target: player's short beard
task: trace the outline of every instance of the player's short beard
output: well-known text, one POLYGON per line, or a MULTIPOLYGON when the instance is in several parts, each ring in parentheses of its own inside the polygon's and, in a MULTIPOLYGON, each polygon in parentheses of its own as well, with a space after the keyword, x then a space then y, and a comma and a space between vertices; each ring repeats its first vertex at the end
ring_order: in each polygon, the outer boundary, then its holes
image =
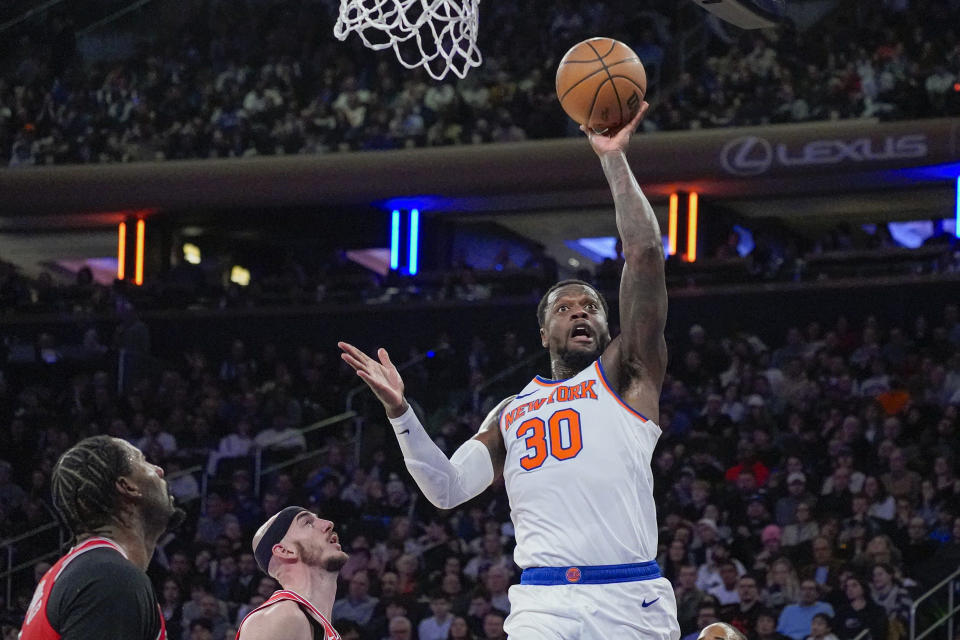
POLYGON ((167 524, 167 531, 176 531, 183 524, 187 516, 186 511, 182 508, 176 507, 167 524))
POLYGON ((339 572, 348 560, 348 555, 342 552, 331 555, 325 558, 309 549, 299 542, 293 543, 297 549, 302 563, 311 567, 318 567, 328 572, 333 573, 339 572))
POLYGON ((564 369, 568 370, 572 377, 586 368, 599 358, 606 346, 608 340, 604 340, 597 338, 595 349, 589 351, 579 350, 562 349, 557 352, 558 359, 564 369))
POLYGON ((163 499, 159 497, 155 500, 149 500, 142 506, 141 511, 145 528, 148 531, 154 532, 158 536, 165 532, 177 529, 185 520, 187 515, 185 510, 175 505, 168 488, 165 484, 163 499))

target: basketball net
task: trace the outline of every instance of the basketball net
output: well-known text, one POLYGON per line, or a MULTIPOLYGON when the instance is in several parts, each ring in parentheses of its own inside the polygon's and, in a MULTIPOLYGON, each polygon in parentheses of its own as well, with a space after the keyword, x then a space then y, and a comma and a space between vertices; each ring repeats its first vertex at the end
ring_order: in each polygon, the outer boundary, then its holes
POLYGON ((352 32, 356 32, 367 47, 374 50, 393 49, 400 63, 409 70, 422 66, 433 79, 441 80, 451 71, 462 80, 470 68, 481 65, 482 57, 476 44, 479 0, 341 0, 339 15, 333 34, 342 42, 352 32))

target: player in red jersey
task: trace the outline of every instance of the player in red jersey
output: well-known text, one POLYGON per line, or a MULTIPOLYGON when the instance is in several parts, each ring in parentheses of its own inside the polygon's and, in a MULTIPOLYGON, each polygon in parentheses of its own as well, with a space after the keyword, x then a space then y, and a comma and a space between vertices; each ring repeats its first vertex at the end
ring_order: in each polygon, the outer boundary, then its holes
POLYGON ((253 541, 254 555, 261 570, 277 580, 282 587, 243 620, 238 630, 236 640, 272 640, 278 638, 289 640, 342 640, 330 622, 337 588, 337 576, 349 557, 342 550, 332 522, 321 519, 303 507, 290 506, 273 516, 256 532, 253 541))
POLYGON ((140 451, 126 441, 106 436, 95 436, 80 441, 61 456, 52 472, 52 490, 54 506, 76 538, 77 544, 48 571, 39 582, 27 612, 20 634, 22 640, 165 640, 166 634, 163 617, 146 570, 158 539, 171 524, 180 524, 185 514, 175 506, 161 468, 148 462, 140 451))

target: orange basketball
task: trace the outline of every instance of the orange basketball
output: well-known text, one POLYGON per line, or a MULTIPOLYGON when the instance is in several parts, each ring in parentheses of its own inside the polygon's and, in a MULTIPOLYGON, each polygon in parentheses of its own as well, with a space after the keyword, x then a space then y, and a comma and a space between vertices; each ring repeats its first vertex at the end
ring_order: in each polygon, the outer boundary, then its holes
POLYGON ((636 114, 643 102, 647 86, 645 69, 636 54, 626 45, 610 38, 596 37, 584 41, 572 47, 559 63, 556 78, 556 89, 562 108, 573 119, 597 132, 613 130, 629 122, 636 114))

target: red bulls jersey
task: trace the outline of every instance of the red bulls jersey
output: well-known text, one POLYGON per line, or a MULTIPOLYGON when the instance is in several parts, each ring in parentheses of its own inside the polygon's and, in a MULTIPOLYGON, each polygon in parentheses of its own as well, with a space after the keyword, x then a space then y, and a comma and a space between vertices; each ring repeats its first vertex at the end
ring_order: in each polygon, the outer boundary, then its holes
POLYGON ((304 612, 314 632, 314 637, 320 640, 343 640, 328 619, 313 605, 305 598, 290 590, 277 590, 264 603, 245 616, 238 629, 236 640, 240 640, 244 623, 254 614, 281 601, 292 601, 297 603, 304 612), (308 610, 313 616, 307 615, 308 610))
POLYGON ((515 562, 522 568, 540 566, 603 565, 645 562, 656 557, 658 536, 650 459, 662 430, 627 405, 607 384, 600 359, 570 379, 555 382, 536 377, 501 411, 499 423, 506 447, 504 475, 516 537, 515 562))
POLYGON ((101 637, 117 637, 119 633, 125 638, 149 640, 166 640, 165 621, 147 576, 128 561, 124 552, 118 545, 109 539, 97 537, 86 540, 74 547, 47 571, 38 584, 30 604, 19 636, 21 640, 58 640, 64 637, 92 637, 93 630, 101 637), (80 566, 91 556, 84 555, 96 550, 110 550, 110 556, 92 558, 97 565, 80 566), (61 594, 52 598, 55 585, 69 581, 69 587, 58 590, 61 594))

